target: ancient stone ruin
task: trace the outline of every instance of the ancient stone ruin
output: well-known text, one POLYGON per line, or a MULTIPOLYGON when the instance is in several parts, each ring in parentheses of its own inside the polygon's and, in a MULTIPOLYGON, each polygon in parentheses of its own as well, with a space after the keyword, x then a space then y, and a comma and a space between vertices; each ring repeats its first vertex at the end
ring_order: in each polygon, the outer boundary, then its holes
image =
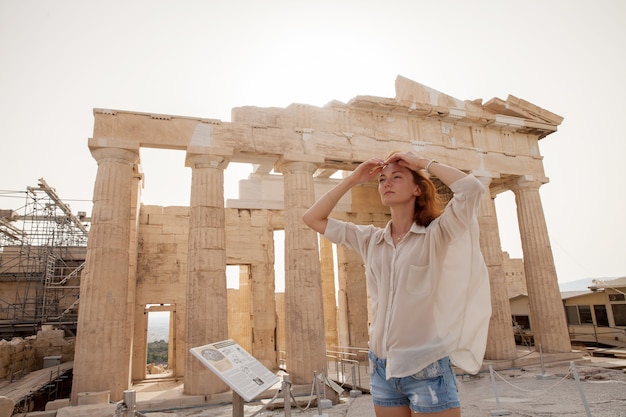
MULTIPOLYGON (((294 384, 310 383, 313 372, 324 368, 326 351, 332 345, 366 347, 368 319, 366 288, 361 260, 352 252, 337 247, 339 289, 334 287, 332 246, 302 223, 301 214, 336 181, 332 174, 350 170, 369 157, 384 157, 390 150, 414 150, 476 175, 488 188, 480 209, 481 247, 489 269, 493 309, 486 358, 511 359, 516 355, 494 197, 507 190, 515 194, 535 343, 546 352, 569 352, 571 348, 538 187, 547 182, 538 142, 557 130, 563 118, 520 98, 462 101, 400 76, 396 80, 396 97, 357 96, 347 103, 332 101, 322 108, 298 103, 284 108, 243 107, 232 109, 232 121, 101 109, 94 110, 94 131, 88 145, 98 164, 86 266, 81 282, 72 396, 74 405, 80 393, 110 391, 110 399, 117 402, 134 381, 146 378, 146 331, 148 306, 160 306, 171 315, 170 368, 174 376, 184 379, 184 393, 204 395, 226 391, 227 387, 188 352, 190 348, 232 337, 269 368, 275 369, 284 362, 294 384), (141 202, 142 177, 140 148, 186 150, 186 165, 192 172, 190 207, 144 206, 141 202), (253 164, 254 172, 240 183, 240 199, 224 202, 224 171, 232 161, 253 164), (285 262, 285 293, 275 294, 273 231, 284 230, 285 262), (226 265, 240 265, 241 288, 236 294, 227 292, 226 265)), ((336 217, 384 226, 390 216, 380 203, 375 184, 354 188, 337 206, 336 217)))

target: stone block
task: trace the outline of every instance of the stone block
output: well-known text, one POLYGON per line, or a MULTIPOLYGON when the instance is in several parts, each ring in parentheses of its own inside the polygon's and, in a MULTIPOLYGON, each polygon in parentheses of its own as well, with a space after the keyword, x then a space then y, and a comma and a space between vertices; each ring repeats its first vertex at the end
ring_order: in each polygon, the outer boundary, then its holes
POLYGON ((84 392, 78 393, 77 400, 77 405, 84 405, 99 404, 108 403, 110 400, 110 389, 105 391, 97 392, 84 392))
POLYGON ((61 362, 62 356, 60 355, 57 355, 53 356, 45 356, 43 359, 43 368, 46 368, 56 366, 60 364, 61 362))
POLYGON ((11 399, 7 397, 1 396, 0 397, 0 417, 9 417, 12 415, 14 408, 15 404, 14 400, 11 399))
POLYGON ((14 417, 56 417, 57 415, 57 410, 51 410, 49 411, 40 411, 30 412, 26 414, 15 414, 14 417))
POLYGON ((111 404, 107 403, 105 404, 92 404, 64 407, 56 411, 56 417, 87 417, 85 416, 94 417, 113 417, 118 404, 111 404))
POLYGON ((57 410, 61 408, 67 407, 71 405, 70 399, 69 398, 65 398, 63 399, 58 399, 51 401, 47 402, 45 407, 45 411, 50 411, 57 410))

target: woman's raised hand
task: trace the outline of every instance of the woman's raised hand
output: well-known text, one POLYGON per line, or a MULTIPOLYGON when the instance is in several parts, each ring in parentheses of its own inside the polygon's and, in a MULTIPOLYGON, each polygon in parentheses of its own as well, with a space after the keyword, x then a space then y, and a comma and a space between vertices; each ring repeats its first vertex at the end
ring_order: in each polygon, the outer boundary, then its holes
POLYGON ((399 165, 410 169, 416 171, 424 168, 425 164, 429 162, 429 160, 412 151, 407 152, 401 152, 395 153, 388 158, 384 162, 385 165, 395 163, 399 165))
POLYGON ((359 184, 367 182, 373 179, 386 165, 385 160, 378 158, 372 158, 367 160, 362 163, 354 170, 350 176, 354 179, 355 182, 359 184))

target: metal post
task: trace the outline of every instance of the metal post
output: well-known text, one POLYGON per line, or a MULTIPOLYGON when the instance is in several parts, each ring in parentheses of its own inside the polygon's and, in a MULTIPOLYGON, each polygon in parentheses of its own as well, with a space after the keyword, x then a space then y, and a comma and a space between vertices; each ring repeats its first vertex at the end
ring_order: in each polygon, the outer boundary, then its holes
POLYGON ((283 380, 281 388, 283 392, 284 404, 284 413, 285 417, 291 417, 291 385, 289 379, 289 374, 285 373, 283 376, 283 380))
POLYGON ((318 412, 318 416, 322 417, 328 417, 328 415, 322 413, 322 408, 320 399, 320 395, 319 382, 316 371, 314 371, 313 375, 314 381, 314 385, 316 393, 317 404, 318 412))
POLYGON ((356 367, 358 367, 358 362, 355 364, 354 362, 353 365, 352 377, 353 383, 353 388, 350 392, 350 396, 353 397, 358 397, 362 395, 362 391, 361 391, 357 389, 356 374, 356 367))
POLYGON ((497 409, 490 412, 490 415, 495 416, 500 416, 509 415, 512 413, 509 411, 501 409, 500 404, 500 402, 495 382, 494 373, 492 366, 490 364, 489 368, 490 372, 490 376, 495 397, 496 401, 497 409))
POLYGON ((576 369, 575 365, 573 361, 571 361, 570 364, 570 368, 571 368, 578 388, 583 404, 585 408, 586 414, 588 417, 592 417, 584 392, 584 391, 580 382, 579 376, 576 369))
POLYGON ((244 417, 244 400, 237 392, 233 391, 233 404, 232 402, 233 410, 233 417, 244 417))
POLYGON ((541 366, 541 375, 536 375, 537 379, 549 379, 553 376, 545 373, 544 359, 543 356, 542 346, 540 343, 539 345, 540 360, 541 366))
POLYGON ((327 382, 326 368, 322 368, 323 388, 323 397, 320 401, 320 399, 317 401, 321 403, 321 407, 322 409, 331 408, 332 406, 332 401, 326 398, 326 380, 327 382))

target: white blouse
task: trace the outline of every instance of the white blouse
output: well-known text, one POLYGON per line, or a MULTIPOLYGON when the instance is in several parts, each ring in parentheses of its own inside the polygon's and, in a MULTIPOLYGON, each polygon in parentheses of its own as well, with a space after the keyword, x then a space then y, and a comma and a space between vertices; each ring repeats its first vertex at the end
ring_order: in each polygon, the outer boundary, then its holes
POLYGON ((389 223, 384 229, 370 225, 359 225, 330 218, 323 237, 357 251, 365 262, 367 287, 373 316, 369 331, 369 349, 380 358, 387 359, 387 378, 413 375, 431 363, 448 355, 454 365, 472 374, 480 370, 485 350, 491 307, 488 272, 479 247, 478 210, 484 187, 475 177, 469 175, 449 185, 454 195, 442 214, 427 227, 414 225, 397 246, 393 245, 389 223))

